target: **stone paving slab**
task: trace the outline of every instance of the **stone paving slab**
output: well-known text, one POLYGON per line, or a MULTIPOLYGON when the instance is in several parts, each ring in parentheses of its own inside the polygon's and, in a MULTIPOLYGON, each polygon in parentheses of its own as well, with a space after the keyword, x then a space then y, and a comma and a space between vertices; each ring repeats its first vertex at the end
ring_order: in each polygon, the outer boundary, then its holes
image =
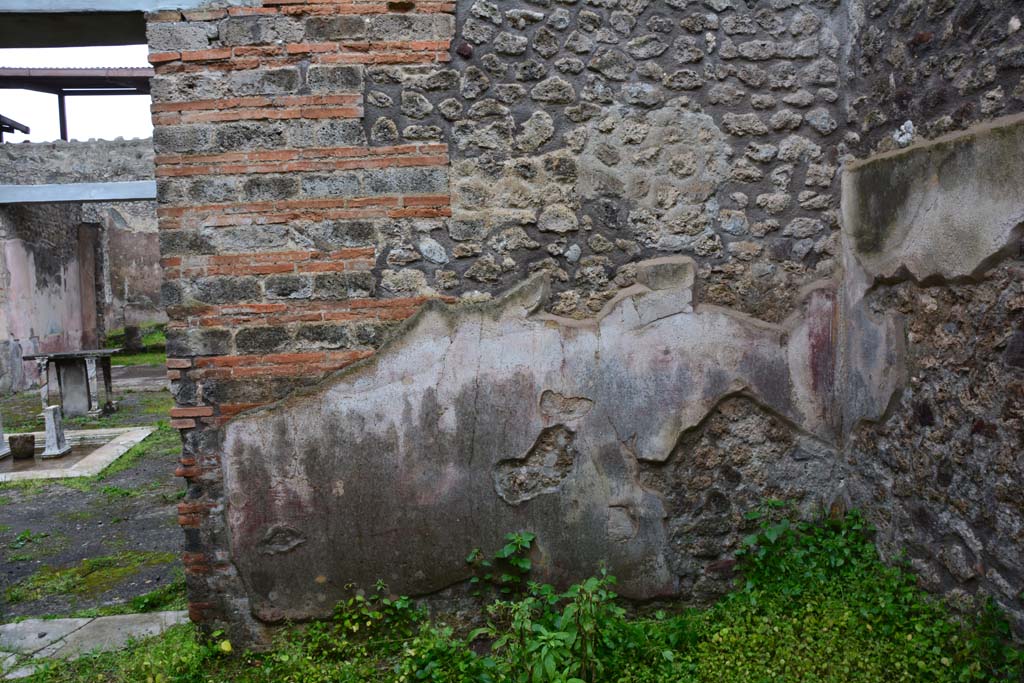
POLYGON ((35 667, 28 661, 54 658, 73 659, 87 652, 115 650, 123 647, 131 640, 158 635, 171 626, 185 622, 189 619, 186 611, 170 611, 91 618, 76 618, 47 620, 35 619, 0 626, 0 673, 6 681, 30 676, 35 667))
POLYGON ((170 388, 170 383, 167 378, 167 371, 165 365, 147 366, 127 366, 113 365, 112 370, 112 379, 116 393, 128 391, 161 391, 170 388))
POLYGON ((8 652, 0 651, 0 675, 2 675, 13 669, 18 659, 18 655, 14 653, 8 652))
POLYGON ((89 623, 93 619, 87 618, 71 618, 50 620, 38 619, 31 619, 15 623, 0 625, 0 650, 12 652, 24 655, 33 655, 50 645, 60 640, 89 623))
POLYGON ((160 634, 169 627, 187 621, 187 612, 156 612, 151 613, 119 615, 94 619, 81 628, 37 653, 38 657, 70 659, 95 650, 111 650, 123 648, 131 639, 139 639, 160 634))

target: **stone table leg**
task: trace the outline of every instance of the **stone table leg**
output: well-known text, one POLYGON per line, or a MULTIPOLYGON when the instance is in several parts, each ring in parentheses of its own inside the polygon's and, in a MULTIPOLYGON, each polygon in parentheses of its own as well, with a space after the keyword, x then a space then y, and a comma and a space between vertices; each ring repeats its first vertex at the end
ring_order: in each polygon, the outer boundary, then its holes
POLYGON ((45 459, 62 457, 71 451, 71 447, 67 442, 62 423, 61 409, 57 406, 50 406, 44 409, 45 425, 45 448, 40 457, 45 459))
POLYGON ((49 359, 45 358, 36 359, 39 376, 39 391, 43 410, 50 405, 49 396, 49 359))
POLYGON ((103 408, 105 413, 113 412, 117 410, 116 401, 115 403, 112 386, 111 363, 111 359, 108 355, 99 359, 103 376, 105 396, 106 403, 103 408))
POLYGON ((102 415, 102 408, 99 402, 99 391, 97 377, 97 359, 93 357, 86 358, 87 377, 89 390, 90 406, 90 415, 102 415))
POLYGON ((90 407, 87 367, 84 359, 61 359, 56 361, 58 380, 64 414, 69 417, 87 415, 90 407))
POLYGON ((2 419, 2 415, 0 415, 0 459, 3 459, 10 455, 10 448, 5 434, 3 428, 2 419))

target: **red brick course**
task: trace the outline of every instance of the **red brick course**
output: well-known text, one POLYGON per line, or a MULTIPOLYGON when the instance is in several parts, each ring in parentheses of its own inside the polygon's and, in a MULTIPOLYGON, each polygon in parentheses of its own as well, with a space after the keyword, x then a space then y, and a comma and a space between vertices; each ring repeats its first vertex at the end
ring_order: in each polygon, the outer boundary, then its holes
MULTIPOLYGON (((306 384, 373 355, 362 338, 324 350, 271 341, 267 353, 252 353, 260 334, 283 334, 284 340, 300 340, 305 326, 331 330, 379 326, 413 316, 429 298, 346 297, 344 288, 330 298, 276 300, 259 287, 242 291, 242 303, 208 304, 185 298, 169 308, 167 373, 181 404, 170 411, 171 427, 183 430, 185 447, 174 472, 189 482, 189 497, 178 506, 178 523, 187 530, 189 551, 182 556, 189 587, 189 616, 195 623, 220 623, 231 613, 224 587, 232 574, 224 528, 220 456, 205 435, 239 414, 262 406, 282 395, 279 387, 306 384)), ((386 169, 436 168, 449 164, 448 145, 426 142, 394 145, 270 149, 189 154, 165 153, 156 156, 156 176, 163 185, 157 216, 161 232, 290 226, 299 221, 312 222, 421 217, 436 218, 452 215, 448 193, 406 194, 401 191, 371 196, 309 196, 301 174, 301 194, 292 174, 357 173, 361 179, 386 169), (208 180, 238 186, 252 182, 258 187, 224 195, 225 201, 196 203, 191 192, 180 190, 208 180), (282 198, 256 201, 227 200, 268 196, 282 198), (287 188, 284 192, 263 192, 263 186, 287 188)), ((176 135, 191 126, 207 131, 241 122, 281 121, 283 126, 316 125, 331 119, 360 119, 363 115, 362 65, 447 63, 450 40, 426 33, 422 39, 378 40, 321 40, 314 37, 281 44, 226 45, 215 41, 202 50, 194 43, 177 47, 165 38, 148 59, 164 83, 193 77, 221 83, 244 71, 246 84, 256 69, 352 71, 339 85, 287 92, 253 87, 203 90, 203 99, 189 98, 190 88, 170 88, 151 105, 156 130, 174 125, 176 135)), ((374 242, 342 248, 261 250, 254 246, 248 254, 189 246, 177 235, 161 260, 165 281, 172 286, 195 282, 266 281, 294 275, 299 282, 346 277, 369 285, 352 291, 370 291, 383 255, 374 242)), ((454 13, 453 2, 390 2, 378 0, 263 0, 260 6, 160 12, 146 15, 165 37, 180 28, 166 23, 193 22, 208 29, 236 17, 280 17, 302 21, 305 16, 362 15, 372 22, 373 15, 454 13)), ((384 187, 360 182, 367 195, 384 187)))

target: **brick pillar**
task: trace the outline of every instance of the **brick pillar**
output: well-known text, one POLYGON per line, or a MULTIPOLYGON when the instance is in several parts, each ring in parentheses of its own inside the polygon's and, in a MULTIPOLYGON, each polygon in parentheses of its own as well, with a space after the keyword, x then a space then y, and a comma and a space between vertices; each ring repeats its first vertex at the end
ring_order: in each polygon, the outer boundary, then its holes
POLYGON ((226 626, 237 641, 258 644, 267 633, 250 615, 243 587, 233 571, 224 521, 223 479, 220 456, 220 426, 237 413, 265 404, 373 353, 387 324, 410 316, 423 301, 419 298, 385 298, 377 294, 380 229, 393 219, 449 216, 448 145, 430 142, 371 147, 363 116, 365 69, 372 64, 412 65, 445 62, 454 29, 453 4, 433 2, 361 2, 357 0, 264 0, 260 6, 149 14, 150 60, 158 72, 152 84, 164 301, 168 315, 168 371, 176 400, 171 423, 182 432, 184 447, 178 474, 188 480, 188 495, 179 507, 179 521, 186 533, 185 562, 192 618, 212 628, 226 626))

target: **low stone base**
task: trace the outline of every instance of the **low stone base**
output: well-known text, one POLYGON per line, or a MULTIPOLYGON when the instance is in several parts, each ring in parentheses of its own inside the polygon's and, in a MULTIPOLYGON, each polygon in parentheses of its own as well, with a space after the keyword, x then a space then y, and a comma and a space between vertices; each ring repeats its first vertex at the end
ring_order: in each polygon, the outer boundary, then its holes
POLYGON ((63 457, 72 451, 72 447, 69 445, 67 445, 62 448, 53 452, 49 452, 45 451, 39 456, 42 459, 55 459, 63 457))
POLYGON ((30 459, 34 457, 35 447, 35 434, 12 434, 9 438, 10 452, 16 460, 30 459))

